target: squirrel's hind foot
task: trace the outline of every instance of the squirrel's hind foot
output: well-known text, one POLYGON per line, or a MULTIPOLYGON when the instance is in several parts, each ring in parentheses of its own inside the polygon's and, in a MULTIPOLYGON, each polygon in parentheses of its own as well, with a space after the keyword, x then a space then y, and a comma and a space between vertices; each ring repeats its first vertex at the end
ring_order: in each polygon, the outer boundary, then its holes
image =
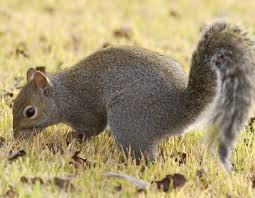
POLYGON ((229 160, 225 160, 227 161, 220 161, 220 163, 224 170, 229 173, 230 172, 233 170, 233 166, 229 160))

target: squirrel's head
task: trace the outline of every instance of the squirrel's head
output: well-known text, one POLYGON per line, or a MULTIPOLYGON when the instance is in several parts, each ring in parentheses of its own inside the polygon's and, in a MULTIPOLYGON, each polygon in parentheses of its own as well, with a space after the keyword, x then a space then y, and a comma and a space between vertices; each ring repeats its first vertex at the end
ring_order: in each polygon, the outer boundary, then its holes
POLYGON ((53 97, 53 86, 49 80, 43 72, 37 71, 33 68, 29 68, 27 72, 27 82, 20 92, 17 97, 14 101, 13 110, 13 130, 15 138, 26 138, 32 135, 38 133, 42 129, 48 126, 53 123, 57 116, 57 108, 54 101, 53 97))

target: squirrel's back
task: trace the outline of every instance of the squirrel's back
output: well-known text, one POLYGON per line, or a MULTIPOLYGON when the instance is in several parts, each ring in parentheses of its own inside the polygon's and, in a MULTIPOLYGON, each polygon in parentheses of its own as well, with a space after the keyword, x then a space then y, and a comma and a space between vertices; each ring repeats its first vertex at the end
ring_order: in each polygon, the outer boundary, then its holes
POLYGON ((76 66, 66 72, 70 74, 70 70, 77 73, 92 72, 101 76, 105 76, 108 78, 109 75, 114 75, 115 70, 116 71, 120 72, 121 75, 125 75, 125 72, 139 70, 142 74, 153 75, 158 78, 167 78, 167 81, 173 83, 176 87, 181 89, 186 87, 187 83, 187 79, 181 67, 174 61, 168 57, 160 54, 156 52, 146 49, 138 47, 124 46, 119 46, 117 47, 111 47, 97 51, 78 63, 76 66))

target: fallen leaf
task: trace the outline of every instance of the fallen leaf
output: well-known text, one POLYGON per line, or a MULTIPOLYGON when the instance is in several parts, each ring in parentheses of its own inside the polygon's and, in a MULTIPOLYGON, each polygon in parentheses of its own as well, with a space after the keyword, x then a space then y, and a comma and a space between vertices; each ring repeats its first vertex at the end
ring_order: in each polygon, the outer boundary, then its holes
POLYGON ((134 177, 123 174, 111 172, 107 172, 103 174, 105 175, 103 176, 109 177, 113 177, 117 178, 124 179, 136 186, 139 190, 145 190, 147 188, 148 184, 149 183, 143 180, 139 179, 138 179, 134 177))
POLYGON ((187 154, 184 152, 178 152, 178 153, 170 155, 171 158, 174 158, 176 163, 178 163, 179 166, 186 164, 187 158, 187 154))
POLYGON ((0 197, 9 198, 11 198, 18 197, 18 193, 17 192, 14 188, 13 186, 9 186, 9 188, 4 194, 0 195, 0 197))
POLYGON ((92 162, 87 159, 85 159, 79 156, 80 152, 81 151, 76 151, 72 157, 71 156, 72 161, 70 161, 70 165, 73 165, 77 168, 80 166, 87 168, 87 167, 91 167, 91 166, 96 164, 92 162))
POLYGON ((18 158, 26 155, 26 154, 25 150, 22 149, 11 153, 8 157, 8 160, 11 161, 12 161, 18 158))
POLYGON ((255 188, 255 174, 254 174, 251 179, 252 183, 252 188, 255 188))
POLYGON ((82 163, 87 161, 88 160, 80 157, 79 158, 80 151, 76 151, 72 157, 73 160, 77 162, 81 162, 82 163))
POLYGON ((157 183, 157 188, 159 189, 163 189, 164 192, 167 192, 168 191, 170 187, 171 177, 173 175, 166 175, 163 179, 159 181, 155 181, 156 185, 157 183))
POLYGON ((116 29, 113 33, 114 37, 119 38, 123 38, 130 39, 133 33, 130 27, 122 27, 118 29, 116 29))
POLYGON ((114 187, 114 190, 118 192, 122 190, 122 186, 120 185, 118 185, 114 187))
POLYGON ((22 183, 31 184, 36 184, 37 182, 41 184, 41 185, 45 183, 43 182, 42 178, 38 177, 34 177, 28 178, 24 176, 23 175, 20 179, 20 180, 22 183))
POLYGON ((174 174, 172 178, 173 178, 173 187, 175 188, 184 186, 185 182, 186 184, 186 180, 185 176, 184 176, 180 174, 176 173, 177 174, 174 174))
POLYGON ((5 99, 7 96, 8 98, 11 97, 11 99, 14 95, 12 92, 4 91, 4 95, 5 99))
POLYGON ((74 187, 72 183, 71 183, 69 179, 65 179, 57 177, 56 176, 53 180, 54 185, 58 186, 59 188, 66 189, 66 190, 69 189, 74 189, 74 187))
POLYGON ((139 193, 146 192, 146 190, 144 189, 137 189, 138 194, 139 193))
POLYGON ((169 190, 171 182, 172 182, 173 189, 174 189, 178 188, 183 187, 186 182, 186 178, 183 175, 176 173, 173 175, 166 175, 163 179, 159 181, 155 181, 156 185, 157 183, 157 188, 159 189, 163 189, 164 192, 167 192, 169 190))

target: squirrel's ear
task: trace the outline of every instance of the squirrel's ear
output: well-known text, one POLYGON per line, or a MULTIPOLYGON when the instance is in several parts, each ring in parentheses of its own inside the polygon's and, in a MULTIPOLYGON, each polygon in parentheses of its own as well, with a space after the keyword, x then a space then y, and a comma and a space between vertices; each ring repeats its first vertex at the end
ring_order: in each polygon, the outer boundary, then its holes
POLYGON ((34 73, 34 78, 36 85, 38 89, 44 89, 42 90, 47 91, 50 85, 50 81, 49 80, 42 72, 38 71, 36 71, 35 75, 34 73))
POLYGON ((34 74, 36 73, 36 69, 35 69, 31 67, 31 69, 30 67, 27 71, 27 82, 29 82, 34 79, 34 74))

